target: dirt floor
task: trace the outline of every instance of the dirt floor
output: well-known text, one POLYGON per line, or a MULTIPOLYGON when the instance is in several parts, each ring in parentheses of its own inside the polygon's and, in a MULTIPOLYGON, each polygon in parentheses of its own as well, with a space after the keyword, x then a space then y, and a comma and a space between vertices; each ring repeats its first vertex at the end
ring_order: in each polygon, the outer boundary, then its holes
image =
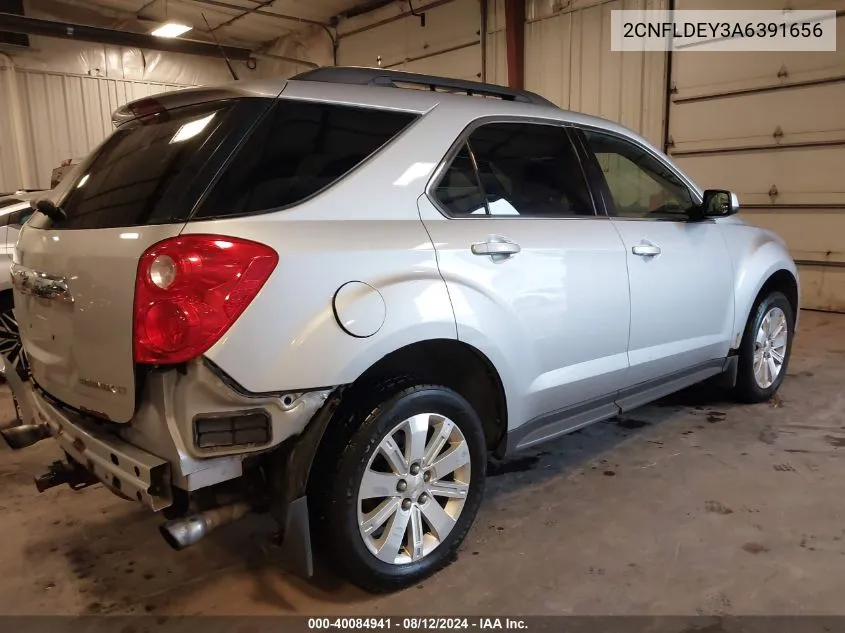
MULTIPOLYGON (((689 390, 636 412, 565 437, 512 460, 490 464, 487 497, 455 564, 418 586, 390 596, 372 597, 321 572, 311 583, 286 575, 263 556, 257 542, 266 524, 256 519, 227 527, 181 554, 170 550, 157 534, 158 517, 95 486, 76 493, 63 486, 38 495, 31 479, 61 454, 49 440, 19 452, 0 447, 0 613, 309 614, 684 614, 845 614, 841 583, 845 572, 845 528, 843 484, 845 477, 845 316, 804 312, 787 379, 775 401, 755 406, 729 405, 704 389, 689 390)), ((5 387, 0 392, 0 420, 11 419, 11 400, 5 387)))

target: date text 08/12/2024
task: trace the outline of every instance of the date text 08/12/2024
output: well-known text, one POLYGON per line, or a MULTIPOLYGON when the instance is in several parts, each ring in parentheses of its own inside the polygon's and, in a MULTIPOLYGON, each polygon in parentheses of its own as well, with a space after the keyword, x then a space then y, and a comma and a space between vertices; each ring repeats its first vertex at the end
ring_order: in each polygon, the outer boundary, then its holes
POLYGON ((410 631, 445 630, 528 630, 527 624, 523 618, 481 617, 472 618, 464 617, 360 617, 324 618, 308 618, 308 630, 399 630, 410 631))

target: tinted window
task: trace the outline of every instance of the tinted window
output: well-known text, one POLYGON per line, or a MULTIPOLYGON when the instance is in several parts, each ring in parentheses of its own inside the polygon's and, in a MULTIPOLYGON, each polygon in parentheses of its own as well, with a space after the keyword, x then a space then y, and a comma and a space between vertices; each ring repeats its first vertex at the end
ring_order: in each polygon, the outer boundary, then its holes
POLYGON ((496 123, 479 127, 469 136, 469 144, 475 159, 490 215, 499 216, 560 217, 595 214, 580 163, 566 131, 560 127, 546 125, 515 123, 496 123))
POLYGON ((74 180, 69 187, 69 193, 60 203, 68 218, 56 228, 101 228, 140 225, 168 220, 168 215, 160 216, 161 211, 168 211, 166 197, 173 182, 184 172, 188 174, 196 170, 203 162, 200 150, 225 117, 227 110, 219 105, 213 106, 191 107, 154 114, 129 123, 116 130, 89 161, 74 172, 74 180), (166 204, 160 205, 164 198, 166 204))
POLYGON ((605 178, 611 199, 608 204, 608 213, 618 217, 641 218, 684 221, 690 218, 690 211, 695 206, 689 189, 668 167, 644 148, 615 136, 586 130, 585 135, 589 149, 594 153, 605 178))
POLYGON ((487 213, 484 197, 479 186, 478 181, 467 146, 463 145, 440 180, 435 191, 435 196, 444 210, 451 216, 458 217, 473 215, 483 215, 487 213))
POLYGON ((245 214, 281 208, 298 203, 327 187, 347 174, 394 137, 416 117, 412 114, 299 101, 280 100, 253 132, 214 187, 196 217, 214 217, 245 214))

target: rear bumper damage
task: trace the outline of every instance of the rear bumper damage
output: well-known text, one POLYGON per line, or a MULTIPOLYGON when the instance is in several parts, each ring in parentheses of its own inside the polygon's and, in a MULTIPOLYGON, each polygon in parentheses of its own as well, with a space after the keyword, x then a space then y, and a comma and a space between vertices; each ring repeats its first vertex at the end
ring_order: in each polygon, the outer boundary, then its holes
POLYGON ((179 517, 161 526, 166 541, 178 549, 191 544, 219 525, 237 519, 254 507, 250 499, 240 498, 192 513, 175 501, 189 499, 192 492, 242 477, 245 459, 275 451, 269 462, 273 475, 262 495, 270 502, 263 504, 278 522, 280 539, 275 543, 279 563, 304 576, 312 573, 307 504, 305 490, 314 453, 339 396, 329 389, 291 394, 253 395, 238 391, 199 360, 182 371, 170 370, 149 377, 143 402, 130 424, 104 424, 85 417, 55 402, 30 380, 23 380, 14 370, 7 372, 9 385, 19 405, 23 425, 2 432, 12 448, 22 448, 51 436, 67 455, 67 462, 55 462, 45 475, 35 480, 39 491, 65 483, 76 489, 99 482, 121 497, 138 502, 155 511, 169 509, 179 517), (216 450, 200 446, 195 420, 211 414, 239 413, 246 409, 266 411, 270 432, 269 440, 258 445, 226 446, 216 450))
MULTIPOLYGON (((72 461, 68 474, 81 466, 118 496, 137 501, 156 511, 169 507, 173 500, 171 483, 170 466, 168 462, 121 439, 112 433, 104 432, 67 411, 59 409, 53 405, 29 382, 24 382, 14 370, 7 372, 7 380, 20 408, 23 427, 13 427, 12 432, 25 429, 35 442, 51 435, 72 461)), ((59 477, 55 483, 66 483, 59 477)))

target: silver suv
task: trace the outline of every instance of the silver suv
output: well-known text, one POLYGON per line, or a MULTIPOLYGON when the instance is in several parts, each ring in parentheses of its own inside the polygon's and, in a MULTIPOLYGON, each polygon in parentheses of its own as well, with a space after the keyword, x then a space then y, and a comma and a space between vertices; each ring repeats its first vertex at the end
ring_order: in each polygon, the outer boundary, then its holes
POLYGON ((115 112, 116 131, 80 165, 65 193, 42 202, 19 236, 12 269, 18 323, 32 373, 26 379, 7 371, 26 424, 4 432, 10 444, 21 447, 51 435, 67 456, 36 481, 40 490, 66 482, 76 488, 96 482, 167 516, 161 533, 177 550, 195 542, 215 527, 252 511, 269 512, 278 523, 277 560, 304 574, 312 572, 312 544, 342 576, 373 592, 414 584, 450 561, 472 523, 482 498, 488 454, 501 458, 715 376, 743 402, 769 399, 785 377, 800 299, 795 265, 779 237, 738 220, 736 196, 722 190, 703 191, 670 160, 637 135, 615 123, 559 109, 536 95, 495 86, 373 69, 325 68, 285 81, 248 82, 176 92, 136 101, 115 112))

